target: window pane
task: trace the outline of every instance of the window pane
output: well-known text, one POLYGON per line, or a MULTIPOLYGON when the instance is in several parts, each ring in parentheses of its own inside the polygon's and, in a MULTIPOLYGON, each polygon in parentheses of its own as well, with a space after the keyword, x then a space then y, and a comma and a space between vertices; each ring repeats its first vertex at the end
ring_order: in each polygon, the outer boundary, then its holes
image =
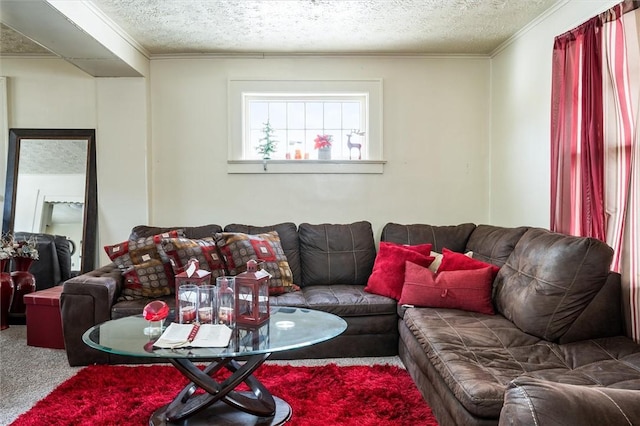
POLYGON ((328 129, 324 132, 332 136, 332 159, 342 159, 342 144, 341 129, 328 129))
POLYGON ((275 128, 281 129, 286 128, 287 124, 286 115, 286 104, 283 102, 270 102, 269 105, 269 118, 271 126, 275 128))
POLYGON ((341 113, 341 103, 332 103, 328 102, 324 104, 324 128, 339 128, 342 126, 341 113))
POLYGON ((259 154, 257 153, 256 149, 260 143, 260 138, 264 137, 261 129, 251 129, 250 142, 247 148, 247 152, 245 154, 246 157, 250 159, 256 159, 260 158, 259 154))
POLYGON ((361 126, 360 111, 360 104, 356 102, 345 102, 342 107, 343 129, 350 129, 359 130, 361 126))
POLYGON ((305 129, 305 106, 303 102, 287 102, 287 108, 288 114, 287 121, 289 129, 305 129))
POLYGON ((286 94, 262 94, 248 100, 248 107, 245 111, 250 115, 245 122, 245 131, 249 138, 245 141, 244 158, 251 159, 261 158, 256 149, 264 135, 263 129, 268 120, 275 132, 273 136, 278 142, 276 150, 272 155, 272 159, 284 159, 288 153, 290 158, 294 159, 296 150, 299 150, 302 157, 307 153, 311 159, 317 158, 314 139, 319 135, 327 134, 332 136, 332 159, 338 160, 351 158, 358 159, 358 148, 349 149, 347 145, 347 134, 352 134, 351 139, 352 144, 362 144, 362 159, 367 159, 368 151, 364 144, 368 139, 368 135, 358 136, 353 132, 366 130, 367 116, 367 97, 358 93, 332 94, 323 95, 311 92, 286 94))
POLYGON ((284 159, 287 148, 287 142, 286 144, 287 136, 287 131, 280 129, 276 129, 273 134, 273 138, 276 142, 275 152, 271 156, 272 159, 284 159))
POLYGON ((291 154, 291 158, 293 158, 296 149, 300 149, 304 153, 304 144, 305 134, 304 130, 291 130, 288 132, 287 151, 291 154))
POLYGON ((263 102, 253 101, 249 103, 250 109, 250 128, 254 129, 258 129, 262 128, 264 123, 268 120, 268 102, 263 102))
POLYGON ((314 128, 323 128, 323 104, 321 103, 310 102, 306 104, 306 109, 305 113, 306 121, 306 125, 305 127, 309 129, 314 128))

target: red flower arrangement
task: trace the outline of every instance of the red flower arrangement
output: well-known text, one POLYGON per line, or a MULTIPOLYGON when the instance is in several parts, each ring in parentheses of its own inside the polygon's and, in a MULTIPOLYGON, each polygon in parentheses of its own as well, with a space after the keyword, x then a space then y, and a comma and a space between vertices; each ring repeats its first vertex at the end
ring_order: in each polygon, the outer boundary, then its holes
POLYGON ((326 135, 317 135, 317 136, 314 140, 315 143, 314 148, 317 149, 327 148, 331 146, 332 144, 332 135, 328 135, 324 134, 326 135))

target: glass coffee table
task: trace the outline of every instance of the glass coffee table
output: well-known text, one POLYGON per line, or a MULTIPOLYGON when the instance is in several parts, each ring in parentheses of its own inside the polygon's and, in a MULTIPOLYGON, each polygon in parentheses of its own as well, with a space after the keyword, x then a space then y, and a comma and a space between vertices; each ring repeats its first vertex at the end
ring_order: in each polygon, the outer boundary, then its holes
POLYGON ((200 348, 160 349, 152 347, 157 336, 151 338, 143 332, 149 323, 140 316, 132 316, 108 321, 90 328, 83 334, 83 341, 92 348, 113 354, 135 357, 168 360, 190 381, 174 399, 171 403, 161 407, 152 414, 149 421, 149 425, 192 425, 205 424, 228 425, 280 425, 289 420, 292 413, 291 407, 286 401, 272 395, 253 373, 272 353, 302 348, 331 339, 341 334, 347 327, 346 322, 338 316, 325 312, 301 308, 271 307, 269 320, 259 327, 236 325, 229 344, 226 348, 200 348), (232 373, 222 381, 214 379, 215 373, 223 369, 232 373), (243 383, 251 390, 241 391, 234 390, 243 383), (199 368, 196 363, 209 362, 204 368, 199 368))

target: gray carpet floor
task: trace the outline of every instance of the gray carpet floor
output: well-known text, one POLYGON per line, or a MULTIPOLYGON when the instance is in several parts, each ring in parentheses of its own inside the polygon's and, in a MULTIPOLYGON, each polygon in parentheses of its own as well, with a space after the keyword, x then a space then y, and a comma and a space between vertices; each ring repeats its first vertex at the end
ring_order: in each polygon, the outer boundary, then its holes
MULTIPOLYGON (((46 396, 60 384, 75 374, 81 367, 69 367, 64 350, 50 349, 28 346, 26 342, 26 325, 12 325, 7 329, 0 332, 0 425, 4 426, 9 424, 21 414, 27 411, 38 401, 46 396)), ((376 365, 387 364, 404 367, 398 357, 373 357, 369 358, 345 358, 283 361, 266 361, 271 364, 283 364, 297 366, 311 366, 332 363, 339 365, 376 365)))

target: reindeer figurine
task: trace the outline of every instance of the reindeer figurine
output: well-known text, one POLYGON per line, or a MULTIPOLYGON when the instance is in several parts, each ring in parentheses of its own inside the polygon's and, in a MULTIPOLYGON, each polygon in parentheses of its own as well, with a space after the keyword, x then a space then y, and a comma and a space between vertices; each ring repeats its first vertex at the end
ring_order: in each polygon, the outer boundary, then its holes
POLYGON ((362 136, 366 133, 363 131, 352 129, 350 133, 346 135, 347 137, 347 144, 349 151, 349 159, 351 160, 352 153, 352 149, 357 148, 359 153, 358 158, 360 161, 361 159, 361 153, 362 143, 352 143, 351 140, 351 136, 355 135, 360 136, 362 136))

